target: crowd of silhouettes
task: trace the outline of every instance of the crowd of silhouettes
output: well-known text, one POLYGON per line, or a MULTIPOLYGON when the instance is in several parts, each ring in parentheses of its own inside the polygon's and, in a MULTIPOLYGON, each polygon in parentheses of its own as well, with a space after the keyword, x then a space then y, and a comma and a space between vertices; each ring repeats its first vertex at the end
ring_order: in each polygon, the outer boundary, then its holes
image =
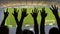
MULTIPOLYGON (((26 8, 22 8, 21 10, 22 14, 21 13, 21 18, 22 19, 18 20, 18 16, 19 10, 16 9, 18 8, 14 8, 14 13, 11 14, 13 15, 17 25, 16 32, 16 34, 47 34, 45 32, 45 19, 47 16, 48 15, 45 10, 45 7, 43 7, 42 10, 38 10, 37 8, 34 8, 34 11, 33 9, 31 15, 34 20, 34 32, 31 31, 27 29, 22 30, 23 21, 28 14, 27 13, 27 9, 26 8), (41 17, 40 30, 39 28, 37 20, 37 17, 39 12, 40 12, 41 17), (41 33, 39 33, 39 32, 40 32, 41 33)), ((54 27, 49 30, 49 34, 59 34, 60 30, 60 18, 58 14, 58 7, 55 5, 50 5, 52 6, 48 8, 52 11, 52 12, 56 19, 58 28, 54 27)), ((8 9, 7 7, 6 12, 4 12, 4 18, 0 26, 0 34, 9 34, 9 30, 8 26, 5 25, 5 21, 7 18, 9 14, 8 9)))

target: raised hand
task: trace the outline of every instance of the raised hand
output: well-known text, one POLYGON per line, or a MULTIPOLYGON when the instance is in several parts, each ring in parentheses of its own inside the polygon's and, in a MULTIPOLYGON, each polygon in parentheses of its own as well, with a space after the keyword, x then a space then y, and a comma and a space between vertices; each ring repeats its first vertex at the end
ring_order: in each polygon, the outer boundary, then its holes
POLYGON ((52 11, 56 19, 58 27, 60 29, 60 18, 58 14, 58 7, 56 7, 55 5, 54 6, 52 5, 52 8, 50 8, 52 11), (52 8, 54 8, 52 9, 52 8))
POLYGON ((9 13, 8 11, 8 7, 5 13, 4 11, 4 18, 2 22, 1 26, 5 26, 5 21, 9 13))
POLYGON ((8 10, 8 7, 5 13, 4 11, 4 16, 6 19, 9 13, 8 10))
POLYGON ((55 4, 54 7, 52 4, 50 8, 50 9, 53 13, 54 15, 58 15, 58 6, 57 8, 55 4), (51 9, 51 7, 52 7, 52 8, 51 9))
POLYGON ((20 11, 22 11, 21 17, 23 18, 27 16, 28 14, 27 15, 27 10, 28 9, 24 8, 20 11))
POLYGON ((37 18, 38 12, 38 11, 35 7, 34 10, 33 9, 31 14, 34 19, 37 18))
POLYGON ((41 15, 41 19, 40 28, 40 34, 45 34, 45 24, 44 26, 45 22, 45 18, 47 15, 47 13, 45 13, 45 8, 42 8, 41 12, 40 10, 41 15))
POLYGON ((35 34, 39 34, 39 30, 37 20, 38 11, 35 7, 34 10, 33 9, 31 14, 34 20, 34 30, 35 34))
POLYGON ((17 9, 15 7, 14 10, 14 11, 13 15, 16 19, 18 16, 19 9, 17 13, 17 9))
POLYGON ((45 8, 41 8, 43 9, 40 11, 42 19, 43 17, 44 19, 47 15, 47 13, 45 13, 45 8))

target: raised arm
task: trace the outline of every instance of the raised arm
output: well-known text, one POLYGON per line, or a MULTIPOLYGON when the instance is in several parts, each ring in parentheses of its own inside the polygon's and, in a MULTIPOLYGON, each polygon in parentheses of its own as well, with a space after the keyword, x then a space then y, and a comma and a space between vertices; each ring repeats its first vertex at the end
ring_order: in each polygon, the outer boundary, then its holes
POLYGON ((60 30, 60 19, 58 13, 58 6, 57 8, 54 4, 54 7, 53 4, 50 8, 50 9, 54 15, 56 19, 57 23, 57 24, 60 30), (52 8, 51 9, 51 7, 52 7, 52 8))
POLYGON ((4 26, 5 25, 5 21, 8 16, 9 12, 8 14, 8 7, 5 13, 4 11, 4 18, 2 22, 1 26, 4 26))
POLYGON ((16 34, 22 34, 22 26, 24 18, 27 16, 26 11, 26 9, 23 9, 22 12, 20 21, 19 22, 17 18, 18 16, 18 12, 16 12, 17 10, 18 9, 14 8, 14 14, 13 15, 16 21, 17 25, 16 34))
POLYGON ((16 8, 14 8, 14 12, 13 15, 15 19, 17 26, 19 26, 20 25, 17 17, 18 17, 18 14, 19 10, 18 13, 16 8))
POLYGON ((42 8, 41 12, 40 10, 41 15, 41 19, 40 28, 40 34, 45 34, 45 25, 44 25, 45 23, 45 19, 47 15, 47 13, 45 13, 45 8, 42 8))
POLYGON ((34 28, 35 34, 39 34, 38 24, 37 21, 38 11, 35 7, 33 12, 32 10, 32 13, 31 14, 34 20, 34 28))
POLYGON ((20 27, 22 27, 23 22, 24 18, 29 14, 27 14, 27 10, 28 9, 24 8, 20 11, 22 11, 20 22, 19 25, 20 23, 20 27))

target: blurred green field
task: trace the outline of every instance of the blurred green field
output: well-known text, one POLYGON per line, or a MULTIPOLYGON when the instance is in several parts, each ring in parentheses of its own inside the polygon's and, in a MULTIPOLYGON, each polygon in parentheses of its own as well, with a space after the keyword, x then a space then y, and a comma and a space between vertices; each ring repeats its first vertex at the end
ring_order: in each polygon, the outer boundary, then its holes
MULTIPOLYGON (((46 7, 45 9, 47 14, 48 14, 46 18, 45 25, 51 25, 53 22, 53 25, 57 23, 56 22, 54 15, 53 16, 51 9, 50 11, 49 7, 46 7)), ((7 19, 6 20, 6 21, 5 25, 9 26, 16 27, 16 22, 12 14, 14 12, 13 8, 8 8, 9 15, 7 19)), ((23 26, 27 25, 28 24, 32 26, 34 23, 34 21, 30 13, 32 13, 32 10, 35 8, 27 8, 27 12, 29 15, 25 18, 23 22, 23 26)), ((19 10, 18 16, 18 20, 20 20, 21 16, 21 9, 23 8, 17 8, 17 10, 19 10)), ((41 21, 41 16, 39 11, 37 19, 38 23, 39 25, 41 21)), ((39 7, 36 9, 40 10, 43 8, 41 7, 39 7)), ((6 7, 5 10, 6 12, 6 7)), ((59 14, 60 16, 60 11, 59 14)))

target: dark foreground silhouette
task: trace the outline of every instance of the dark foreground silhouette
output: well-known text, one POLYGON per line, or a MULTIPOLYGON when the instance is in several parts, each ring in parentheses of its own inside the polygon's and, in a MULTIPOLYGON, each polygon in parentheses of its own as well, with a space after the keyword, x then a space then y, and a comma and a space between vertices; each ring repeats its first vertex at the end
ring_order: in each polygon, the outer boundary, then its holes
POLYGON ((57 7, 54 5, 53 4, 50 8, 50 9, 55 17, 57 22, 58 28, 54 27, 50 29, 49 34, 60 34, 59 29, 60 31, 60 19, 58 13, 58 7, 57 7), (51 7, 52 7, 52 8, 51 9, 51 7))
POLYGON ((47 15, 47 13, 45 13, 45 8, 42 8, 41 12, 40 10, 41 15, 41 19, 40 28, 40 34, 45 34, 45 25, 44 25, 45 23, 45 19, 47 15))
POLYGON ((4 18, 0 27, 0 34, 9 34, 9 28, 5 25, 5 21, 8 16, 9 12, 8 14, 8 7, 5 13, 4 11, 4 18))

